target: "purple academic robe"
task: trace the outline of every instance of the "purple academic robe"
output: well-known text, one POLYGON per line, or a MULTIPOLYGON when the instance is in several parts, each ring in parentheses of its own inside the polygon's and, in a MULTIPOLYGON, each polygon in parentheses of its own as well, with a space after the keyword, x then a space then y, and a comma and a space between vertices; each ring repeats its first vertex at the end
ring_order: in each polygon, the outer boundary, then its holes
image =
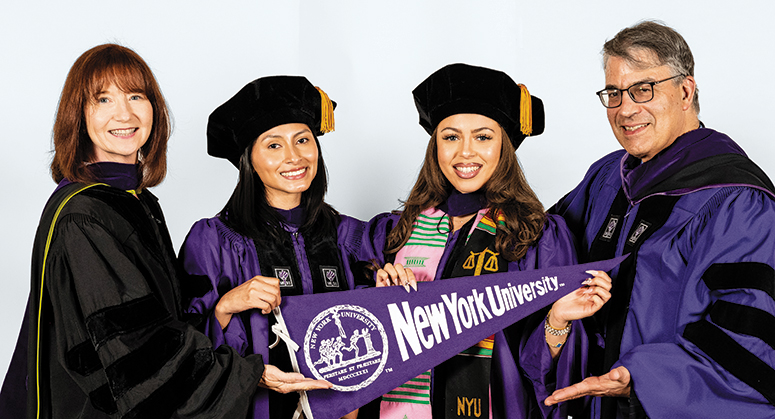
MULTIPOLYGON (((181 249, 180 258, 184 270, 188 276, 206 277, 209 281, 209 291, 202 296, 192 299, 188 309, 188 313, 205 315, 204 331, 212 340, 215 348, 225 343, 242 355, 261 354, 265 359, 269 359, 270 320, 258 310, 251 310, 240 315, 233 316, 227 327, 222 330, 214 314, 214 308, 222 294, 262 273, 254 240, 236 233, 217 217, 208 219, 202 219, 193 225, 181 249)), ((356 287, 352 265, 359 260, 364 222, 341 214, 337 232, 337 241, 348 290, 356 287)), ((297 259, 303 261, 299 266, 304 294, 311 294, 313 289, 309 263, 306 258, 304 239, 295 226, 284 224, 289 235, 295 235, 295 250, 297 259)), ((254 399, 254 418, 269 418, 269 391, 259 388, 254 399)), ((292 313, 284 313, 286 317, 292 313)))
MULTIPOLYGON (((627 417, 638 411, 654 418, 775 418, 775 334, 775 270, 775 204, 768 179, 728 136, 702 127, 684 135, 646 164, 620 150, 593 164, 580 184, 549 211, 563 216, 580 241, 580 262, 595 261, 601 240, 608 239, 616 256, 627 252, 628 241, 637 242, 640 234, 649 235, 640 245, 630 273, 630 292, 616 292, 626 289, 622 265, 613 271, 613 296, 606 306, 622 307, 618 337, 606 340, 613 323, 603 321, 597 344, 608 342, 609 350, 619 349, 612 366, 624 365, 631 374, 634 393, 629 400, 620 398, 608 415, 600 397, 593 400, 590 417, 627 417), (659 210, 654 202, 669 202, 674 205, 657 226, 642 221, 645 213, 659 210), (624 210, 620 215, 609 209, 619 193, 624 210), (622 225, 617 239, 617 223, 622 225)), ((593 356, 589 362, 601 361, 593 356)))
MULTIPOLYGON (((558 359, 553 362, 544 335, 543 320, 545 311, 525 319, 495 334, 490 380, 493 418, 567 418, 567 406, 547 407, 541 402, 557 388, 566 386, 578 381, 582 365, 580 357, 584 355, 583 349, 587 346, 585 334, 576 327, 572 328, 566 344, 558 359), (557 364, 563 366, 555 370, 557 364), (555 371, 561 372, 556 376, 555 371)), ((560 217, 549 215, 542 236, 537 244, 529 249, 524 257, 507 265, 510 272, 576 264, 574 239, 565 223, 560 217)), ((386 235, 399 219, 397 214, 385 213, 374 217, 367 226, 369 250, 368 258, 374 258, 382 265, 384 261, 383 253, 386 235)), ((450 235, 434 279, 439 281, 462 229, 450 235)))

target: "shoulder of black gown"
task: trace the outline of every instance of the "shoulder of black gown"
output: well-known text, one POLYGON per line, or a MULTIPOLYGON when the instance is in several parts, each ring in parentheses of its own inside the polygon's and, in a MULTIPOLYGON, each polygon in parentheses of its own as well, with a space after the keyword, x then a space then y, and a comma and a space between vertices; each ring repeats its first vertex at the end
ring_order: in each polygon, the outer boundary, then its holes
MULTIPOLYGON (((52 406, 87 406, 92 410, 123 417, 180 416, 234 417, 246 414, 248 402, 263 371, 261 356, 244 359, 228 348, 213 350, 207 338, 179 319, 179 299, 176 274, 162 215, 153 195, 145 190, 139 200, 131 193, 99 184, 72 196, 82 185, 73 184, 62 188, 55 193, 44 211, 34 249, 32 287, 34 306, 30 322, 30 385, 33 389, 36 378, 36 354, 37 324, 43 325, 41 347, 51 353, 40 358, 45 376, 41 376, 42 417, 56 417, 62 414, 52 406), (44 302, 42 323, 37 318, 39 298, 44 302), (49 381, 46 371, 58 369, 62 372, 49 381), (47 300, 41 299, 41 285, 49 291, 47 300), (56 226, 51 228, 52 221, 56 216, 56 226), (42 274, 46 255, 45 278, 42 274)), ((28 410, 35 412, 37 400, 32 392, 28 410)))

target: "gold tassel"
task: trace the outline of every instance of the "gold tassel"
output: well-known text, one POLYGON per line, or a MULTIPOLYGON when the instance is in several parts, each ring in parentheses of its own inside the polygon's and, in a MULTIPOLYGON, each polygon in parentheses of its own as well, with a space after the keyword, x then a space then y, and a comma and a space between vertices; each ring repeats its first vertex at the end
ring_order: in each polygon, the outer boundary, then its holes
POLYGON ((319 92, 321 96, 321 121, 320 132, 324 134, 329 132, 334 131, 335 127, 334 115, 334 111, 332 102, 328 96, 323 90, 316 86, 315 87, 319 92))
POLYGON ((524 135, 529 136, 532 132, 532 105, 531 96, 526 86, 522 84, 517 84, 520 88, 521 92, 520 109, 520 127, 521 131, 524 135))

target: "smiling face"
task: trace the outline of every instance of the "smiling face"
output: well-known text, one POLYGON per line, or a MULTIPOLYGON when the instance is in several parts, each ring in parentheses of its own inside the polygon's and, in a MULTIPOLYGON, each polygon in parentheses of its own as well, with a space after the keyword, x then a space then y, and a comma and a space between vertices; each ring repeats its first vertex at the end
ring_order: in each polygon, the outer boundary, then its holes
POLYGON ((455 189, 462 193, 470 193, 481 189, 490 178, 495 170, 500 159, 502 136, 502 130, 499 124, 490 118, 477 114, 457 114, 448 117, 441 121, 436 128, 437 155, 440 168, 442 172, 455 189))
POLYGON ((300 204, 302 193, 308 190, 317 173, 318 159, 318 149, 312 132, 306 124, 298 123, 291 123, 275 127, 261 134, 253 145, 251 156, 252 165, 265 187, 266 199, 270 206, 281 209, 292 209, 300 204))
MULTIPOLYGON (((651 101, 643 103, 635 103, 625 91, 622 95, 622 103, 619 107, 607 109, 608 119, 615 136, 621 145, 629 154, 646 162, 673 143, 679 136, 698 127, 697 115, 691 105, 696 83, 692 76, 675 78, 679 83, 668 81, 654 86, 654 97, 651 101)), ((625 89, 637 83, 659 81, 674 76, 668 66, 655 64, 651 66, 636 65, 620 57, 612 56, 607 59, 605 72, 606 88, 625 89)), ((655 61, 652 53, 644 51, 632 55, 641 63, 651 63, 655 61)))
POLYGON ((84 111, 87 131, 93 145, 92 162, 108 161, 133 164, 137 163, 138 150, 145 144, 151 132, 153 123, 153 107, 144 94, 133 92, 124 92, 114 84, 111 84, 97 95, 94 101, 87 104, 84 111))

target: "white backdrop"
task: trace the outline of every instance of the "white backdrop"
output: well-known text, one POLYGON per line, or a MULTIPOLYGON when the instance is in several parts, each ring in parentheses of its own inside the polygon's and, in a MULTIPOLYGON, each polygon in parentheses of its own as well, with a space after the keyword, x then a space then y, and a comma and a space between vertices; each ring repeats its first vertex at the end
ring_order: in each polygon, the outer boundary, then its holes
POLYGON ((129 2, 80 0, 76 1, 5 1, 0 8, 0 163, 0 219, 5 220, 0 235, 1 287, 0 374, 7 369, 28 293, 31 246, 42 207, 55 186, 49 175, 51 132, 58 98, 69 67, 82 52, 100 43, 115 42, 135 49, 153 68, 173 114, 175 127, 169 147, 169 171, 165 182, 154 190, 163 205, 175 246, 179 247, 193 221, 216 214, 235 186, 237 171, 226 161, 207 156, 205 130, 208 113, 250 81, 263 75, 303 74, 337 101, 336 131, 320 139, 331 179, 327 200, 342 212, 363 219, 398 207, 398 200, 406 198, 422 161, 428 135, 419 127, 410 91, 434 70, 448 63, 463 62, 504 70, 545 102, 546 133, 526 140, 518 152, 528 179, 547 208, 576 185, 592 162, 618 147, 595 92, 604 86, 599 49, 620 29, 647 18, 662 20, 682 33, 694 51, 702 111, 700 117, 710 127, 731 135, 768 174, 775 175, 774 146, 766 120, 775 114, 772 78, 775 4, 767 1, 697 1, 653 0, 649 2, 545 0, 541 1, 399 0, 383 1, 223 1, 183 0, 129 2))

